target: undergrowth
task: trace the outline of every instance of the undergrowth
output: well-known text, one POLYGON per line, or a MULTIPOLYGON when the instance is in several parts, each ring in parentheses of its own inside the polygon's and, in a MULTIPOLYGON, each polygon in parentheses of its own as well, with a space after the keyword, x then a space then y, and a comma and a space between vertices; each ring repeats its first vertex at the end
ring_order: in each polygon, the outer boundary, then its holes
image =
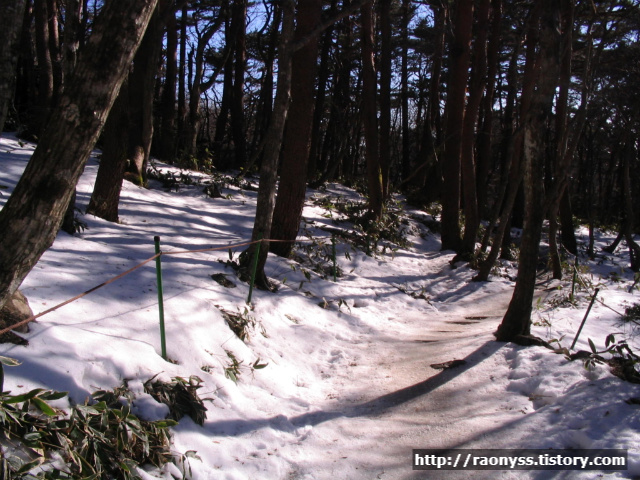
POLYGON ((403 212, 402 206, 395 200, 386 200, 380 219, 374 219, 366 203, 359 201, 352 201, 340 196, 327 195, 315 198, 314 204, 323 207, 327 212, 324 216, 332 219, 337 223, 343 223, 348 222, 354 225, 355 235, 347 239, 355 242, 356 246, 363 247, 368 255, 372 255, 378 252, 378 248, 382 245, 383 255, 388 248, 393 251, 410 246, 407 237, 408 218, 403 212))
POLYGON ((155 400, 168 406, 170 413, 170 418, 178 422, 185 415, 190 417, 196 424, 203 425, 206 418, 206 408, 196 392, 202 387, 202 379, 194 375, 187 379, 180 377, 173 378, 171 382, 154 381, 155 377, 144 383, 145 392, 149 393, 155 400))
MULTIPOLYGON (((63 398, 68 394, 39 388, 16 396, 4 391, 0 395, 0 423, 2 427, 0 442, 2 449, 0 459, 0 470, 3 479, 33 480, 38 479, 76 479, 93 480, 114 478, 126 480, 141 479, 136 468, 142 465, 151 465, 159 467, 169 462, 186 464, 186 458, 195 456, 193 451, 177 456, 170 450, 171 436, 168 428, 177 424, 174 420, 146 421, 139 418, 130 411, 133 397, 126 384, 111 391, 98 390, 82 405, 73 406, 69 415, 48 403, 63 398)), ((1 364, 15 366, 20 363, 12 359, 0 357, 1 364)), ((4 389, 0 380, 0 390, 4 389)))

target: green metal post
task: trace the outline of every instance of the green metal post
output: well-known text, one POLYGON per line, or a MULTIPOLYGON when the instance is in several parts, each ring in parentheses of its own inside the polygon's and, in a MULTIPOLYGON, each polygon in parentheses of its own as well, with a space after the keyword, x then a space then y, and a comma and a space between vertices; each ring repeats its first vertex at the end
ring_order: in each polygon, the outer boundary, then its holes
POLYGON ((161 355, 164 360, 167 360, 166 349, 166 342, 164 318, 163 294, 161 261, 160 238, 159 236, 154 236, 155 252, 157 256, 156 261, 157 284, 158 292, 159 318, 160 325, 161 347, 161 355))
POLYGON ((254 288, 255 280, 260 252, 262 245, 262 234, 258 234, 258 241, 255 245, 252 268, 249 293, 247 300, 247 304, 251 303, 253 288, 254 288))
POLYGON ((332 251, 333 271, 333 281, 337 283, 337 276, 336 255, 336 243, 335 236, 332 235, 332 251))

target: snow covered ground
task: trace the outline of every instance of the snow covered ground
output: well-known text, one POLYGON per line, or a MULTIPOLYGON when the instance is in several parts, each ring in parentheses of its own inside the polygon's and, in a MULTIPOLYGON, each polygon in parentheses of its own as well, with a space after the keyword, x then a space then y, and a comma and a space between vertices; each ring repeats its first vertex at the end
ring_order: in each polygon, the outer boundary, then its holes
MULTIPOLYGON (((309 194, 297 255, 301 263, 270 255, 267 274, 279 285, 277 293, 255 290, 251 309, 246 306, 248 288, 225 263, 231 255, 227 247, 250 239, 257 194, 231 186, 222 189, 227 198, 211 199, 202 192, 202 185, 186 185, 169 193, 153 180, 148 191, 125 181, 118 225, 86 215, 79 217, 88 227, 74 237, 62 232, 21 286, 36 314, 137 265, 154 254, 153 236, 160 235, 164 252, 224 246, 222 251, 162 256, 168 363, 161 358, 155 269, 152 262, 88 296, 39 319, 27 336, 29 347, 0 344, 0 354, 20 359, 22 366, 6 369, 5 389, 17 394, 39 386, 68 392, 72 401, 82 403, 94 390, 117 387, 126 380, 136 394, 135 413, 146 419, 163 418, 167 409, 143 391, 142 383, 156 375, 162 380, 197 375, 205 385, 199 391, 208 410, 204 427, 185 416, 173 430, 175 452, 195 450, 200 458, 189 461, 193 479, 230 479, 589 478, 632 478, 640 476, 640 406, 629 400, 640 398, 640 387, 614 377, 606 365, 596 364, 592 370, 541 347, 522 347, 495 342, 492 336, 509 302, 515 271, 508 263, 487 283, 470 282, 475 272, 462 264, 451 268, 452 252, 441 252, 439 238, 418 220, 430 218, 427 213, 408 209, 411 219, 406 226, 411 246, 369 256, 338 239, 338 263, 343 274, 336 282, 313 271, 313 266, 329 267, 330 235, 322 227, 346 228, 339 215, 313 203, 320 197, 358 199, 360 195, 337 184, 309 194), (419 472, 411 470, 412 448, 534 448, 547 449, 628 448, 628 471, 475 471, 419 472), (251 324, 244 342, 229 328, 222 311, 238 314, 251 324), (236 287, 227 289, 212 279, 212 274, 224 274, 236 287), (431 366, 454 360, 465 360, 462 365, 442 370, 431 366)), ((533 333, 569 349, 596 285, 601 289, 596 302, 574 350, 589 350, 588 338, 601 350, 608 334, 628 339, 637 351, 640 344, 629 325, 622 325, 618 313, 638 301, 638 289, 628 292, 634 278, 623 255, 599 255, 581 275, 589 289, 577 292, 577 306, 550 308, 569 293, 569 286, 541 279, 533 333)), ((6 202, 34 148, 4 133, 0 143, 0 206, 6 202)), ((99 162, 92 157, 78 186, 78 207, 87 208, 99 162)), ((171 478, 177 469, 142 472, 143 478, 171 478)), ((611 242, 612 235, 599 233, 598 246, 611 242)), ((69 408, 68 398, 55 402, 56 407, 69 408)))

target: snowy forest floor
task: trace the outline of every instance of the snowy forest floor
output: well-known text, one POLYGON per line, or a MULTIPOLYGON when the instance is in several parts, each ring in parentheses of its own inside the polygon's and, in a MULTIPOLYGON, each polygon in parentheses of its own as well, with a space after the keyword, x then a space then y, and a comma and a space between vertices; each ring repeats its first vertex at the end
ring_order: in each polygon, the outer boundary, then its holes
MULTIPOLYGON (((295 256, 288 260, 270 255, 266 274, 277 283, 278 292, 255 291, 251 309, 246 307, 248 288, 227 264, 230 254, 234 260, 241 250, 225 248, 250 239, 257 194, 226 183, 221 187, 225 198, 211 199, 202 192, 209 176, 158 166, 183 181, 168 189, 155 179, 146 190, 124 182, 119 225, 80 214, 87 227, 72 237, 62 232, 21 286, 36 314, 114 276, 153 255, 153 235, 160 235, 164 252, 225 246, 224 251, 163 256, 168 363, 160 357, 155 270, 150 264, 84 298, 39 319, 27 335, 29 347, 2 344, 0 354, 20 359, 21 366, 6 369, 5 389, 17 393, 38 387, 67 391, 70 396, 55 403, 62 411, 85 400, 94 390, 127 384, 136 397, 134 412, 144 419, 164 418, 168 410, 143 391, 142 383, 155 376, 162 380, 197 375, 203 382, 199 392, 208 410, 203 427, 185 416, 173 430, 175 452, 196 451, 199 458, 188 461, 191 479, 259 479, 578 478, 632 478, 640 476, 640 407, 631 400, 640 398, 640 387, 612 376, 607 365, 597 364, 591 369, 542 347, 523 347, 495 342, 492 336, 510 300, 517 265, 503 261, 489 283, 470 282, 475 272, 465 264, 450 265, 454 253, 440 251, 439 236, 428 228, 436 220, 427 213, 405 206, 403 227, 408 246, 387 245, 372 256, 339 238, 337 248, 341 276, 333 283, 330 269, 331 230, 355 231, 336 203, 362 201, 360 194, 334 183, 324 191, 310 191, 295 256), (411 471, 413 448, 539 448, 544 449, 629 448, 628 471, 411 471), (244 342, 229 328, 230 313, 246 322, 244 342), (217 273, 236 286, 226 289, 211 278, 217 273), (451 360, 462 360, 450 368, 436 368, 451 360)), ((638 301, 638 289, 628 291, 634 280, 622 250, 610 256, 599 251, 595 261, 580 256, 582 284, 572 305, 566 301, 571 281, 551 281, 541 273, 534 315, 534 334, 569 348, 597 285, 601 292, 574 350, 589 350, 588 338, 601 349, 608 334, 627 339, 637 352, 640 345, 633 325, 621 323, 621 312, 638 301)), ((35 147, 5 135, 0 141, 0 206, 5 203, 35 147)), ((84 212, 92 191, 99 159, 92 157, 78 187, 78 207, 84 212)), ((178 469, 170 465, 161 470, 146 467, 139 472, 144 479, 178 477, 178 469)), ((598 232, 598 248, 608 244, 615 234, 598 232)), ((587 231, 578 231, 583 249, 587 231)))

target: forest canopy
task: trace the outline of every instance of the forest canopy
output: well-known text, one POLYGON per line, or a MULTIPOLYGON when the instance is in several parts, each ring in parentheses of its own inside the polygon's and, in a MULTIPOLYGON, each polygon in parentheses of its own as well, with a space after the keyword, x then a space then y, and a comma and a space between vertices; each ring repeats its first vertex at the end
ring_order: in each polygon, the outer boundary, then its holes
MULTIPOLYGON (((118 222, 118 200, 123 178, 146 185, 151 156, 182 167, 206 172, 261 173, 254 237, 279 239, 269 247, 275 254, 287 256, 297 236, 306 189, 336 180, 361 189, 368 197, 365 228, 376 228, 393 193, 404 193, 412 204, 439 211, 443 249, 453 250, 478 269, 477 280, 486 280, 498 256, 511 256, 511 227, 524 227, 520 249, 520 268, 514 300, 499 334, 506 338, 527 333, 542 225, 549 229, 549 260, 555 276, 562 276, 561 255, 578 253, 574 233, 577 223, 616 230, 629 247, 631 268, 640 269, 640 248, 632 239, 640 220, 638 134, 640 115, 640 3, 630 0, 537 0, 506 2, 502 0, 417 1, 401 0, 225 1, 205 0, 148 0, 140 3, 90 0, 0 0, 0 130, 17 131, 21 138, 37 141, 43 151, 66 135, 59 119, 72 119, 79 153, 71 158, 71 144, 57 144, 69 164, 33 155, 50 174, 68 177, 55 185, 26 180, 0 214, 0 224, 8 227, 19 212, 28 211, 49 227, 38 246, 21 255, 7 233, 0 254, 5 269, 23 272, 0 280, 2 304, 53 239, 62 220, 65 229, 74 231, 73 189, 89 151, 97 143, 102 150, 101 165, 88 213, 118 222), (51 203, 48 211, 31 209, 35 197, 51 203), (119 26, 127 13, 139 21, 130 28, 119 26), (81 113, 95 103, 95 123, 81 113), (121 46, 109 53, 108 42, 121 46)), ((264 266, 268 245, 263 244, 260 271, 264 266)), ((593 256, 593 235, 587 251, 593 256)))

